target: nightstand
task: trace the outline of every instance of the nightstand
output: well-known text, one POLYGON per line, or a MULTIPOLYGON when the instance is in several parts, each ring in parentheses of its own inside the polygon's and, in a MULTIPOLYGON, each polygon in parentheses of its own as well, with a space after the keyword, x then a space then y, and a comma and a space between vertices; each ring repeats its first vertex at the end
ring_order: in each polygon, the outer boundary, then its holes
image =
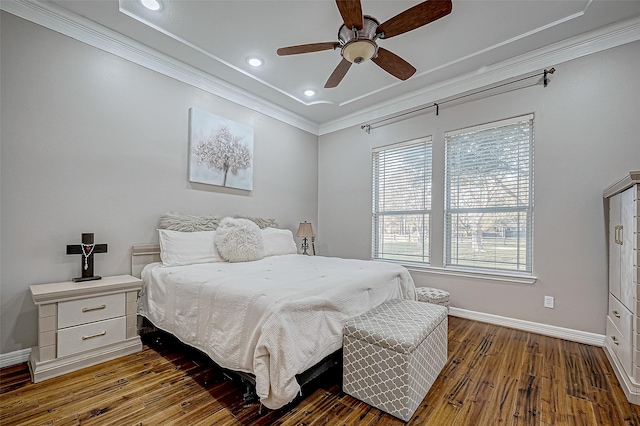
POLYGON ((68 282, 34 285, 30 287, 33 299, 38 308, 38 346, 32 348, 29 363, 32 380, 35 383, 125 355, 141 351, 142 345, 137 330, 136 306, 138 293, 142 286, 142 280, 129 275, 121 275, 82 283, 68 282))

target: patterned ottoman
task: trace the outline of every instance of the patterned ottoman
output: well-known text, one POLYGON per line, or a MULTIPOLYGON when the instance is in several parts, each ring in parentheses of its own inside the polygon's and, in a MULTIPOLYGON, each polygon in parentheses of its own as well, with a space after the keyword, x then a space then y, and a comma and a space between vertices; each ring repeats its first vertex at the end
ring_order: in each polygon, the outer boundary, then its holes
POLYGON ((435 288, 427 287, 417 287, 416 290, 417 299, 422 302, 426 302, 440 305, 445 306, 449 311, 450 303, 450 295, 447 291, 435 288))
POLYGON ((445 364, 447 357, 447 309, 442 306, 410 300, 391 300, 345 323, 343 345, 343 392, 405 421, 409 420, 415 412, 445 364))

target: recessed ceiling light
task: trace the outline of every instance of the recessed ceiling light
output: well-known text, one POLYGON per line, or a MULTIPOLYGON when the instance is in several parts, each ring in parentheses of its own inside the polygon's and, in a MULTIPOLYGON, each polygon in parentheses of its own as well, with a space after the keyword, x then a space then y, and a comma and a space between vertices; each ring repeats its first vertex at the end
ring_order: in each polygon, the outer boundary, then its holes
POLYGON ((303 92, 305 96, 310 97, 314 96, 316 93, 315 91, 311 89, 308 89, 303 92))
POLYGON ((160 9, 160 3, 156 0, 140 0, 143 6, 151 10, 156 11, 160 9))
POLYGON ((251 66, 256 67, 263 65, 263 61, 261 58, 255 57, 251 57, 247 59, 247 61, 251 66))

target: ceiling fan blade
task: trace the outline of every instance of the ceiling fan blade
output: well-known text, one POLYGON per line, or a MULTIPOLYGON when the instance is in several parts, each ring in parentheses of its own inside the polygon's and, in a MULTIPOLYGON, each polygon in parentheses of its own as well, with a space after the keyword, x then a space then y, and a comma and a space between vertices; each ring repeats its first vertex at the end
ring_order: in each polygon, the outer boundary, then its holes
POLYGON ((405 80, 412 76, 416 71, 414 67, 403 59, 395 54, 383 48, 379 47, 378 50, 378 56, 373 58, 371 60, 388 73, 402 80, 405 80))
POLYGON ((325 84, 324 88, 333 88, 337 86, 342 80, 351 66, 351 62, 350 62, 343 58, 331 75, 325 84))
POLYGON ((378 33, 385 32, 382 38, 387 39, 415 29, 441 18, 450 13, 452 9, 452 4, 451 0, 427 0, 391 18, 378 26, 376 32, 378 33))
POLYGON ((280 56, 292 55, 297 54, 307 53, 321 51, 334 49, 340 43, 332 42, 323 42, 319 43, 316 43, 292 46, 280 48, 277 50, 277 54, 280 56))
POLYGON ((363 29, 363 16, 361 4, 360 0, 335 0, 345 25, 348 29, 352 29, 355 25, 358 29, 363 29))

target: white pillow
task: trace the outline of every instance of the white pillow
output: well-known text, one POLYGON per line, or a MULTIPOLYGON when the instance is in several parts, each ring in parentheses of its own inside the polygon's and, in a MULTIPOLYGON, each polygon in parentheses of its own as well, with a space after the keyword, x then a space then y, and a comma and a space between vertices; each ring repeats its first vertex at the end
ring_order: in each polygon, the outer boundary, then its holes
POLYGON ((287 229, 265 228, 262 232, 264 248, 264 257, 270 256, 292 254, 297 254, 297 246, 294 240, 292 232, 287 229))
POLYGON ((180 266, 201 263, 224 262, 224 259, 219 255, 214 243, 216 231, 206 231, 184 232, 162 229, 158 229, 161 252, 160 254, 163 266, 180 266))
POLYGON ((260 228, 253 222, 247 219, 226 217, 221 221, 216 231, 215 242, 217 248, 222 258, 230 262, 243 262, 257 260, 263 258, 263 237, 260 228))

